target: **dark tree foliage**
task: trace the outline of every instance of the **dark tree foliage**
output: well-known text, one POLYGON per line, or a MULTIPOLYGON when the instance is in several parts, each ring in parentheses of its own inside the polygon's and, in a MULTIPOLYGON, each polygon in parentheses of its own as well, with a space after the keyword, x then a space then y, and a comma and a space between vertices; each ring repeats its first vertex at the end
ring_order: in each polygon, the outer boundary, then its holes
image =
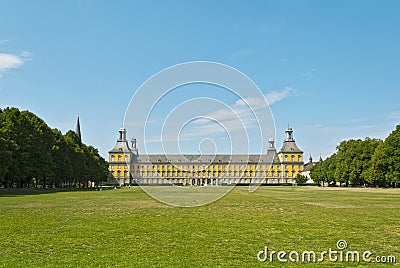
POLYGON ((368 182, 376 185, 387 186, 392 185, 400 183, 400 125, 397 125, 396 129, 386 138, 384 142, 379 145, 372 156, 371 165, 368 171, 368 182))
POLYGON ((43 187, 50 187, 68 186, 83 187, 87 186, 89 181, 94 182, 99 182, 107 179, 108 169, 108 164, 99 154, 97 149, 80 143, 78 138, 75 132, 70 131, 63 135, 59 130, 49 128, 45 122, 34 114, 28 111, 20 111, 16 108, 6 108, 0 111, 0 185, 7 187, 37 187, 40 185, 43 187))
POLYGON ((297 185, 298 184, 305 184, 307 182, 308 178, 306 176, 302 175, 299 173, 298 173, 295 179, 297 185))
POLYGON ((2 114, 3 112, 0 108, 0 178, 4 177, 6 175, 7 171, 10 166, 12 162, 12 158, 13 144, 8 137, 6 132, 3 126, 6 123, 2 121, 3 116, 2 114))
POLYGON ((310 175, 314 182, 319 184, 323 183, 327 183, 329 185, 335 184, 336 182, 335 176, 336 166, 336 153, 335 153, 323 161, 318 162, 312 169, 310 175))
POLYGON ((368 170, 371 165, 371 159, 375 151, 378 146, 382 141, 378 139, 373 139, 367 138, 364 140, 359 139, 357 140, 353 140, 345 141, 341 142, 337 148, 338 149, 337 156, 337 163, 335 176, 336 180, 340 183, 344 183, 347 185, 365 185, 367 182, 368 170))

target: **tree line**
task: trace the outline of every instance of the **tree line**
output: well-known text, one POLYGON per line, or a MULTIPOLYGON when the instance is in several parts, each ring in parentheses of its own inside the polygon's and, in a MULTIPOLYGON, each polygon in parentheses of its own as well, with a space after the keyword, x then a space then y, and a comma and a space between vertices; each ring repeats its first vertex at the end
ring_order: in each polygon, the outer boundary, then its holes
POLYGON ((363 140, 359 139, 355 140, 342 141, 337 147, 337 151, 325 160, 318 163, 312 168, 310 175, 314 182, 320 184, 325 184, 334 185, 338 184, 347 186, 351 185, 356 186, 362 186, 397 187, 400 183, 400 124, 396 128, 385 140, 366 138, 363 140))
POLYGON ((93 182, 98 183, 107 179, 108 173, 108 163, 99 154, 98 149, 81 143, 79 137, 75 132, 70 130, 64 135, 57 129, 52 129, 40 118, 33 113, 28 111, 21 111, 17 108, 10 107, 3 110, 0 109, 0 187, 7 187, 87 187, 89 182, 93 182))

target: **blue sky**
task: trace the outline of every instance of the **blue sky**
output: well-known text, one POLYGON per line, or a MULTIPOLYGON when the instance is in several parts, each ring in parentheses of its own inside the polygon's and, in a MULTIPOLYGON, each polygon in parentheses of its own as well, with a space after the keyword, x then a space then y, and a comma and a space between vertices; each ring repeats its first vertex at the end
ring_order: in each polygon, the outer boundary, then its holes
MULTIPOLYGON (((84 142, 98 147, 103 157, 113 147, 131 97, 140 85, 152 75, 169 66, 188 61, 212 61, 229 65, 243 72, 255 82, 266 96, 273 99, 271 109, 275 119, 277 147, 281 146, 288 123, 294 128, 294 135, 299 147, 316 158, 329 156, 342 139, 372 137, 385 138, 400 121, 400 15, 400 1, 394 1, 41 1, 12 1, 0 2, 0 107, 13 106, 35 112, 50 125, 64 131, 75 128, 76 118, 80 115, 84 142)), ((227 95, 219 97, 228 105, 234 105, 237 100, 227 95)), ((204 114, 212 114, 217 107, 203 105, 204 114)), ((160 115, 169 113, 170 105, 159 106, 160 115)))

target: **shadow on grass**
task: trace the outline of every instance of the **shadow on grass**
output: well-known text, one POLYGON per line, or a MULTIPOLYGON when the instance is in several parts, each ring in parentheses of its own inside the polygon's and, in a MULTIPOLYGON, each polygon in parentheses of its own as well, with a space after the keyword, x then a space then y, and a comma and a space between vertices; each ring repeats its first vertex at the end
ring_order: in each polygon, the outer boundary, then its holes
POLYGON ((0 197, 12 197, 24 195, 34 195, 51 194, 61 192, 73 192, 94 191, 97 189, 95 188, 87 188, 83 189, 69 188, 54 188, 56 189, 49 188, 45 189, 33 188, 4 188, 0 189, 0 197))

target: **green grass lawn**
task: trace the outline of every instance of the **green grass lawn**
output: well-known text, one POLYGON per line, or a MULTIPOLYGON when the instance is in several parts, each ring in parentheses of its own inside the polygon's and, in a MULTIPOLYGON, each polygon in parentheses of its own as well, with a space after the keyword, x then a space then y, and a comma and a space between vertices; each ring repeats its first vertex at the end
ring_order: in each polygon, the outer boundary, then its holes
MULTIPOLYGON (((0 267, 206 267, 297 267, 302 264, 289 262, 284 264, 275 260, 262 263, 257 260, 257 253, 266 246, 271 250, 298 251, 312 250, 318 252, 336 248, 336 242, 340 239, 347 240, 348 250, 371 251, 374 255, 396 255, 397 266, 400 262, 400 189, 358 189, 290 187, 263 187, 250 194, 247 187, 237 187, 226 196, 209 205, 191 208, 180 208, 168 206, 152 199, 138 188, 101 191, 56 192, 40 190, 0 190, 0 267)), ((383 264, 329 262, 327 256, 324 263, 306 264, 317 267, 383 267, 383 264)))

